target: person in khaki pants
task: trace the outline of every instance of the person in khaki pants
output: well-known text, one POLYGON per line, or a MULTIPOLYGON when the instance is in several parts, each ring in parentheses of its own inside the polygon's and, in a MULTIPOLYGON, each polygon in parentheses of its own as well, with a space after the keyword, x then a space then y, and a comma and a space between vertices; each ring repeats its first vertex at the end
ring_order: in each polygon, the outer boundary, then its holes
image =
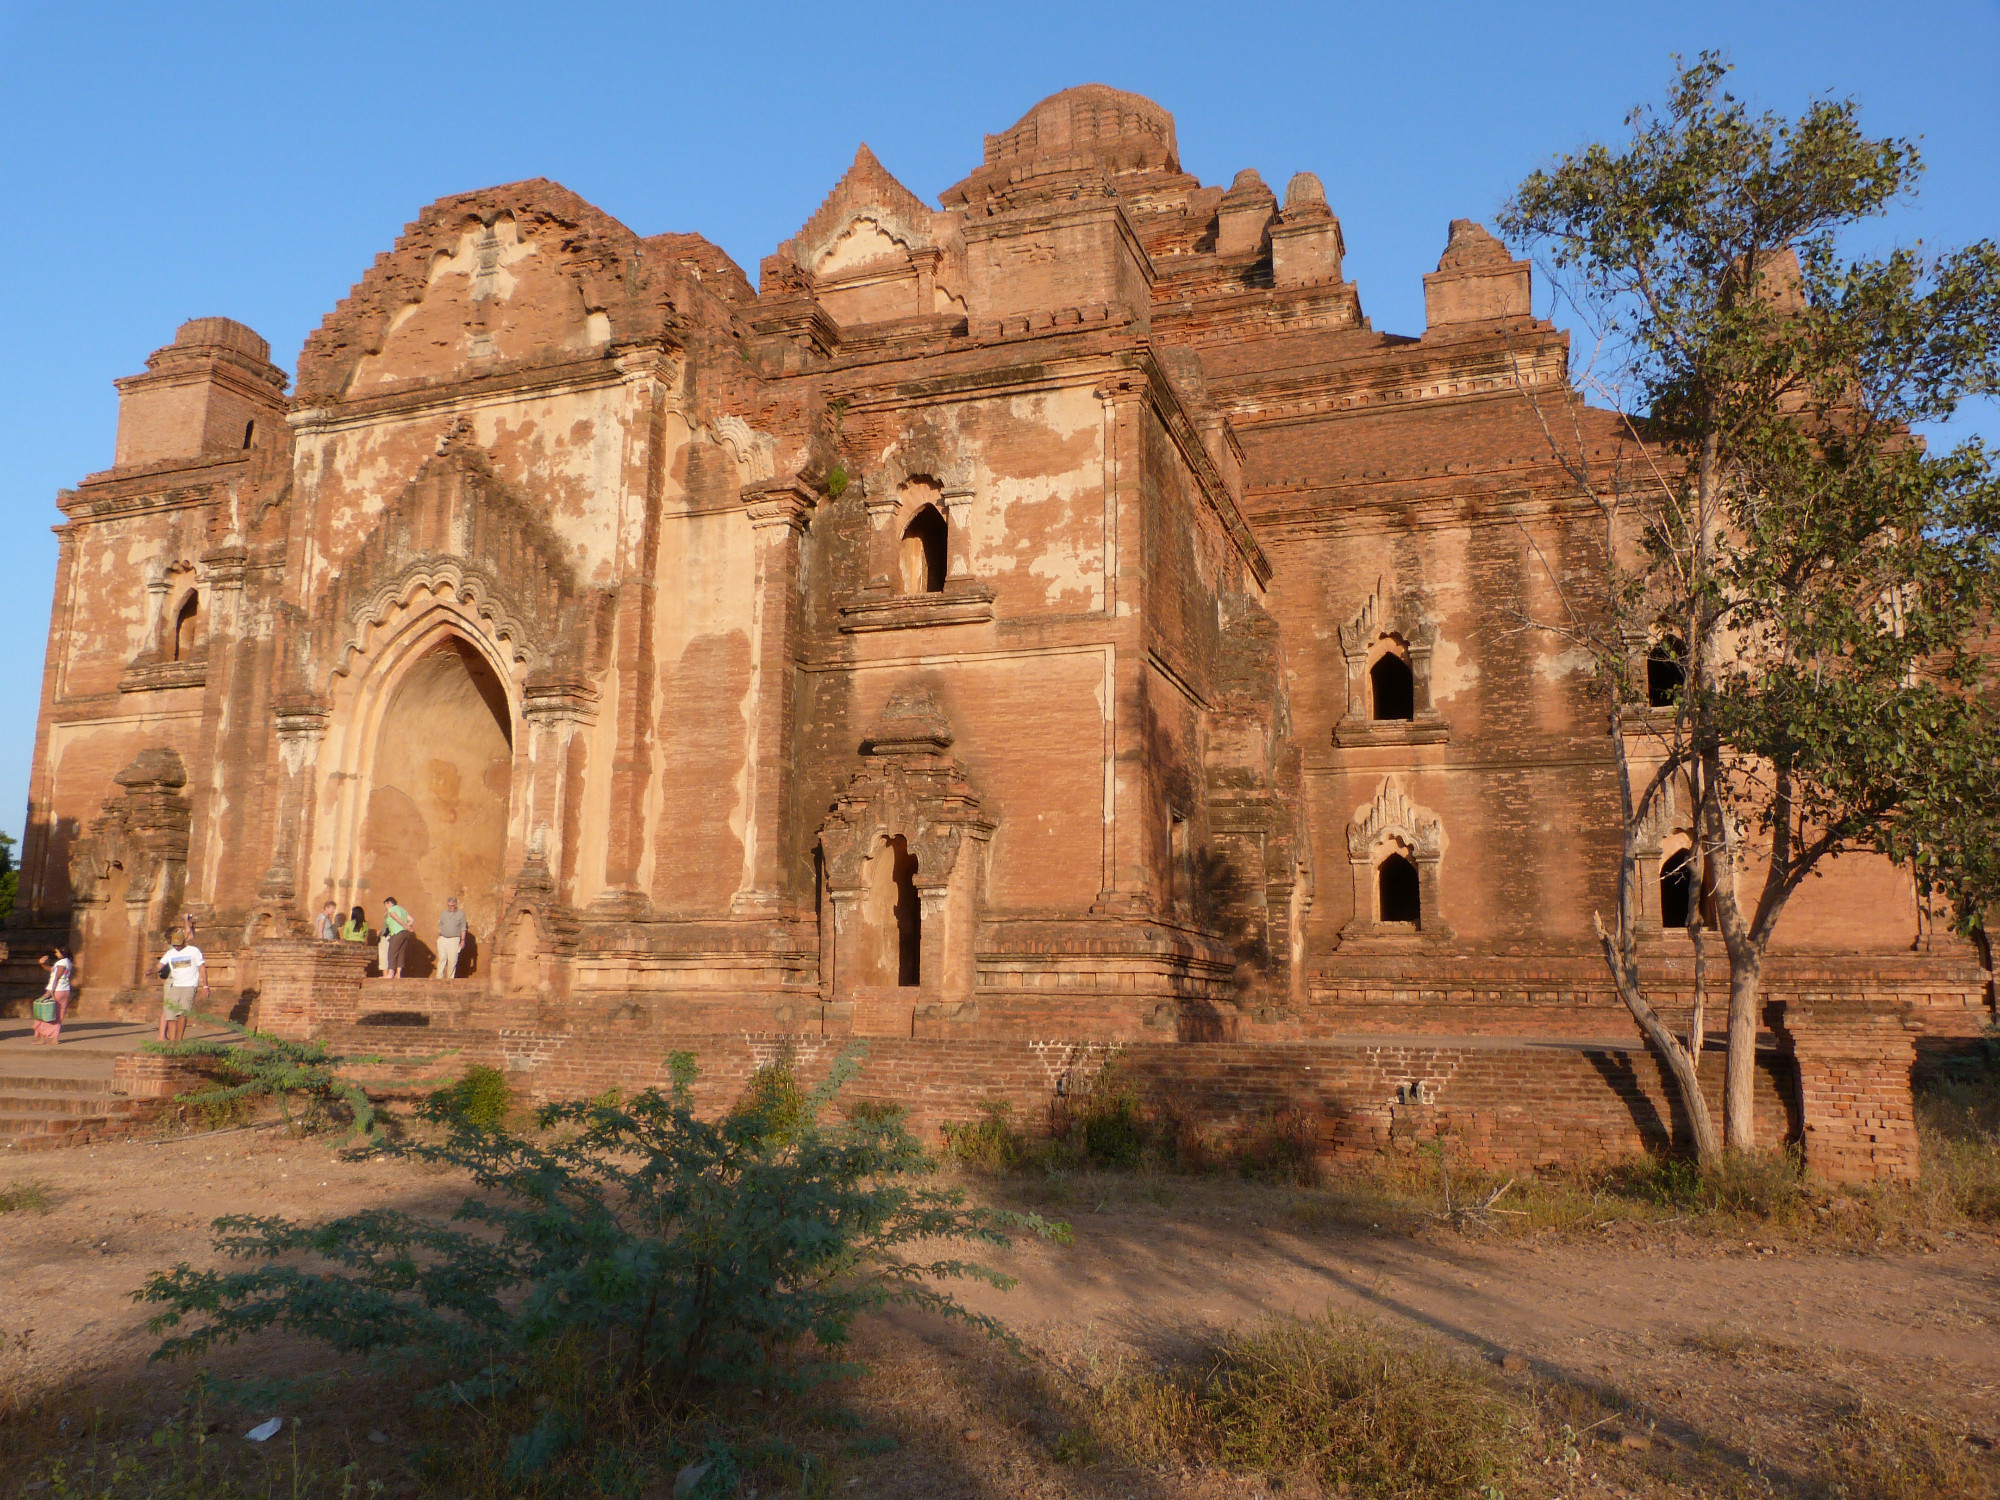
POLYGON ((457 977, 457 966, 467 930, 467 920, 460 908, 456 897, 448 897, 445 908, 438 921, 437 974, 440 979, 451 980, 457 977))

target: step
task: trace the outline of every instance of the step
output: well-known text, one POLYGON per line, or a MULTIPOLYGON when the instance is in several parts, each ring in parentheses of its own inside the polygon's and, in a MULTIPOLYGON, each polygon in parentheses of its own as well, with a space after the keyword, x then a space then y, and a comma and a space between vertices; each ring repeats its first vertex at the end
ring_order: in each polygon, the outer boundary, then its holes
POLYGON ((36 1073, 15 1073, 0 1071, 0 1095, 27 1090, 108 1095, 115 1093, 111 1079, 103 1077, 56 1075, 36 1073))
POLYGON ((13 1091, 0 1089, 0 1113, 46 1115, 87 1116, 120 1112, 126 1105, 138 1103, 123 1096, 97 1095, 51 1091, 13 1091))

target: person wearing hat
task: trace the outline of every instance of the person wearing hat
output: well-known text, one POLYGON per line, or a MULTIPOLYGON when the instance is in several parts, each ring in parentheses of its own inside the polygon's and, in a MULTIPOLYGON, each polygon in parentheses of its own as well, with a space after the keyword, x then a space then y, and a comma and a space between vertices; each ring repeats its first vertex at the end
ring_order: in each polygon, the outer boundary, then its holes
POLYGON ((194 944, 192 929, 184 927, 174 933, 170 946, 160 959, 159 972, 164 981, 163 1008, 158 1037, 161 1042, 177 1042, 184 1038, 189 1014, 194 1006, 196 994, 208 995, 204 953, 194 944))

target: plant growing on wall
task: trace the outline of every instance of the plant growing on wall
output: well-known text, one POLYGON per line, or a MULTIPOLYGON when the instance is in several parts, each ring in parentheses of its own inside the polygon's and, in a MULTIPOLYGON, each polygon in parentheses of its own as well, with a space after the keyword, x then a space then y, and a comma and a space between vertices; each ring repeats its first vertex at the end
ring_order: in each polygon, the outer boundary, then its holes
POLYGON ((298 1125, 304 1130, 318 1129, 330 1104, 346 1104, 352 1121, 348 1140, 380 1141, 375 1110, 363 1087, 343 1075, 343 1070, 380 1064, 380 1057, 332 1054, 321 1040, 296 1041, 249 1029, 222 1017, 202 1015, 202 1022, 226 1027, 230 1035, 167 1043, 146 1042, 143 1050, 167 1057, 210 1060, 215 1074, 211 1082, 179 1095, 179 1103, 211 1111, 246 1100, 268 1097, 275 1100, 285 1124, 293 1125, 292 1101, 303 1100, 305 1112, 298 1125))
POLYGON ((933 1164, 896 1111, 860 1111, 838 1125, 821 1118, 858 1063, 851 1053, 808 1095, 791 1086, 789 1070, 766 1070, 727 1117, 704 1121, 692 1107, 693 1058, 674 1056, 670 1090, 542 1106, 532 1135, 476 1120, 457 1094, 440 1090, 419 1111, 445 1129, 442 1142, 390 1145, 388 1152, 467 1173, 479 1188, 448 1221, 377 1209, 314 1225, 255 1215, 218 1220, 217 1248, 249 1269, 200 1269, 184 1264, 154 1276, 136 1296, 162 1309, 150 1326, 168 1335, 157 1356, 188 1355, 276 1326, 376 1360, 409 1361, 425 1374, 438 1404, 475 1403, 516 1425, 510 1457, 515 1477, 547 1473, 593 1429, 618 1420, 665 1422, 721 1392, 803 1393, 855 1368, 841 1358, 855 1315, 890 1304, 931 1310, 1005 1337, 995 1320, 962 1308, 940 1285, 967 1278, 1006 1288, 1012 1279, 938 1246, 1006 1246, 1009 1230, 1066 1234, 1040 1218, 966 1206, 962 1193, 925 1185, 933 1164))
POLYGON ((1590 653, 1613 723, 1624 833, 1613 922, 1598 929, 1617 990, 1672 1066, 1704 1156, 1719 1148, 1693 1072, 1701 1050, 1700 989, 1689 1039, 1672 1037, 1643 993, 1635 944, 1640 840, 1674 805, 1691 820, 1696 858, 1690 926, 1715 929, 1730 971, 1723 1147, 1751 1148, 1754 1045, 1766 955, 1791 897, 1840 855, 1868 850, 1914 864, 1921 882, 1971 930, 1993 890, 1990 848, 1966 850, 1966 837, 1995 827, 2000 775, 1992 731, 1993 656, 1982 630, 2000 590, 2000 480, 1977 438, 1935 453, 1912 432, 2000 385, 2000 251, 1989 241, 1937 256, 1911 249, 1846 261, 1839 235, 1913 192, 1922 165, 1913 143, 1866 137, 1850 100, 1817 100, 1796 120, 1752 112, 1723 88, 1728 66, 1709 53, 1678 69, 1664 106, 1635 110, 1623 148, 1596 144, 1526 178, 1501 219, 1506 231, 1536 245, 1598 338, 1599 362, 1576 382, 1609 398, 1645 449, 1622 468, 1592 461, 1564 414, 1542 411, 1552 448, 1606 520, 1606 568, 1601 601, 1565 596, 1565 618, 1536 622, 1590 653), (1655 708, 1640 675, 1651 657, 1678 679, 1655 708))

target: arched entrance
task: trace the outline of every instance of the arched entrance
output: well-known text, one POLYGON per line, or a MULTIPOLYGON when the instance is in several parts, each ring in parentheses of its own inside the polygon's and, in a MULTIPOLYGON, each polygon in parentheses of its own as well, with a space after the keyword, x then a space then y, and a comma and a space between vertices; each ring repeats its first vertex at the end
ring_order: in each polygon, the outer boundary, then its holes
POLYGON ((381 717, 362 816, 359 856, 360 886, 371 923, 379 923, 383 898, 393 896, 413 915, 424 958, 413 950, 404 974, 415 978, 431 972, 437 919, 448 896, 458 896, 473 933, 490 941, 497 922, 507 836, 513 759, 513 721, 506 690, 484 655, 461 637, 446 634, 403 672, 381 717))

